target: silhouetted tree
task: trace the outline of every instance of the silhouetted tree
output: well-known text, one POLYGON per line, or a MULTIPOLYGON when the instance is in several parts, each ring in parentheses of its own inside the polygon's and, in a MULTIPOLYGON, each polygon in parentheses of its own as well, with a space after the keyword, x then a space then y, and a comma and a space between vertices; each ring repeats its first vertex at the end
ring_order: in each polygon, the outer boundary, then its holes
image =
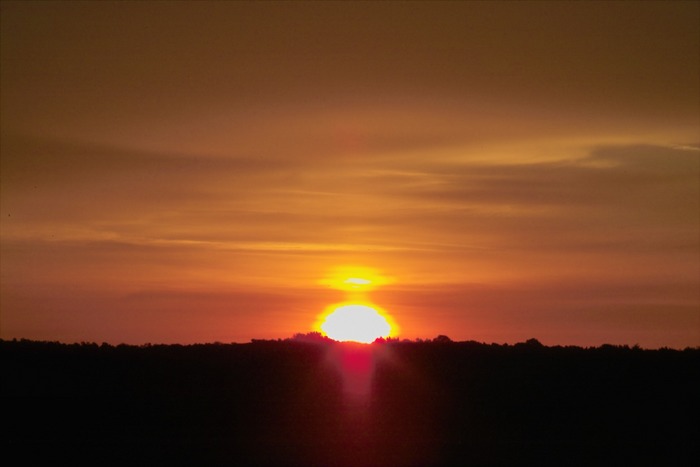
POLYGON ((448 336, 444 335, 438 335, 437 337, 433 339, 433 342, 436 343, 443 343, 443 344, 447 343, 451 343, 453 342, 448 336))
POLYGON ((301 333, 297 333, 290 339, 298 342, 317 343, 326 343, 331 341, 327 336, 323 336, 320 332, 314 331, 315 332, 301 333))

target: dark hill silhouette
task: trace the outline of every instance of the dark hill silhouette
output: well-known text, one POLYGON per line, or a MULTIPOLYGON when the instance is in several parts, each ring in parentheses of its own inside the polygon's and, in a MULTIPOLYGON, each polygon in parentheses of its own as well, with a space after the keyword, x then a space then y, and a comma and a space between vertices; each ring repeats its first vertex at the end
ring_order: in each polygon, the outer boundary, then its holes
POLYGON ((445 336, 420 343, 385 341, 368 346, 336 343, 313 335, 296 335, 294 339, 236 344, 118 346, 22 341, 0 341, 2 422, 6 432, 2 439, 2 456, 23 465, 576 465, 693 465, 698 460, 700 372, 700 349, 656 350, 610 346, 596 348, 546 347, 533 339, 517 345, 490 345, 473 342, 453 342, 445 336))

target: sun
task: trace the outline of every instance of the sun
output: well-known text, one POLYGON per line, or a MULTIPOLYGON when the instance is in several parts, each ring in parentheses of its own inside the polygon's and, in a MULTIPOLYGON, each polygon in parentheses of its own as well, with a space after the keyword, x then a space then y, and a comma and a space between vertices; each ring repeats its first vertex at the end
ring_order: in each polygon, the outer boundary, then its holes
POLYGON ((330 308, 330 312, 325 317, 320 325, 321 331, 327 336, 337 341, 346 342, 372 343, 379 337, 388 337, 392 331, 392 327, 387 318, 375 307, 363 304, 339 304, 330 308))
POLYGON ((333 340, 344 342, 373 343, 377 338, 394 337, 398 334, 398 327, 390 315, 370 301, 368 294, 378 287, 393 283, 395 279, 374 268, 355 265, 341 265, 329 270, 323 279, 319 280, 319 284, 345 292, 346 297, 344 302, 328 306, 322 314, 318 315, 314 328, 333 340))

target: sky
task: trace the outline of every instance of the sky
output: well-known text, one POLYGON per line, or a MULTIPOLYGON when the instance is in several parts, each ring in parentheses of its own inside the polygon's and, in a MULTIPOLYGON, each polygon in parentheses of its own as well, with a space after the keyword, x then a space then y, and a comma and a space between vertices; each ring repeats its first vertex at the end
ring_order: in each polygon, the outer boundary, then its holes
POLYGON ((700 345, 700 2, 210 2, 1 2, 0 159, 0 338, 144 344, 149 343, 237 342, 282 338, 313 330, 319 314, 332 304, 353 300, 353 293, 332 285, 345 276, 364 276, 375 284, 362 298, 391 315, 398 336, 410 339, 447 335, 453 339, 514 344, 533 337, 548 345, 632 345, 681 348, 700 345))

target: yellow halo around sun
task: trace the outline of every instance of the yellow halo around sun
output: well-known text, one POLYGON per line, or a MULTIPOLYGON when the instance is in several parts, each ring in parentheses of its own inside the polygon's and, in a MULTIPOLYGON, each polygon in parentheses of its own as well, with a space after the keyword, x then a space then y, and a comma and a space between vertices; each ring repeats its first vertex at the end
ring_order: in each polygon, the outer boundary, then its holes
POLYGON ((323 334, 336 341, 347 342, 372 343, 378 338, 396 335, 397 331, 396 326, 390 316, 378 307, 372 304, 360 303, 342 303, 328 307, 325 313, 320 316, 316 326, 323 334))
POLYGON ((370 291, 379 286, 389 284, 393 282, 393 278, 387 276, 372 268, 356 266, 340 266, 333 269, 325 278, 320 280, 319 283, 331 288, 351 292, 365 292, 370 291))

